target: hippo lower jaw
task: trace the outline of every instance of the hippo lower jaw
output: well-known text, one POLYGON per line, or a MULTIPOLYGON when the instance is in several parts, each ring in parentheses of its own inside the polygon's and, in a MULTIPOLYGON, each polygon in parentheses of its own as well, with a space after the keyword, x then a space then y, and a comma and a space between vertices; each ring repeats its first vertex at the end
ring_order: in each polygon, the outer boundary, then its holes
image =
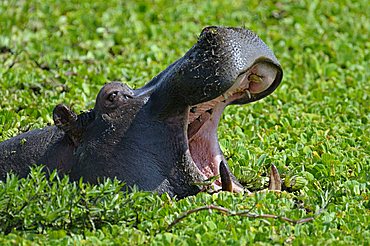
POLYGON ((260 94, 271 93, 277 86, 270 86, 275 82, 279 83, 281 79, 281 75, 274 64, 265 62, 258 63, 240 74, 231 88, 221 95, 213 100, 195 105, 189 108, 188 117, 188 123, 186 127, 188 145, 191 157, 195 164, 200 174, 206 179, 216 176, 219 176, 212 185, 215 190, 225 190, 236 192, 240 192, 245 190, 238 182, 227 167, 225 158, 219 146, 217 134, 217 127, 221 117, 222 113, 227 105, 241 101, 245 103, 260 99, 260 94))

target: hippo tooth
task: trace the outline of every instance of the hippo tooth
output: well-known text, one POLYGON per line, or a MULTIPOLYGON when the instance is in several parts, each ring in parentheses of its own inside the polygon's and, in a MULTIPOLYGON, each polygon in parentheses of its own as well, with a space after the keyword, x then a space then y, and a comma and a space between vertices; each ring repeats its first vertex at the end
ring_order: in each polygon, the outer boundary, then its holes
POLYGON ((247 75, 247 73, 243 73, 242 76, 241 74, 237 80, 237 84, 236 82, 234 86, 233 84, 234 87, 239 87, 242 85, 240 84, 248 83, 248 80, 246 79, 247 75))
POLYGON ((267 189, 272 190, 281 191, 281 181, 279 173, 275 165, 272 164, 271 167, 270 179, 269 188, 267 189))
POLYGON ((222 160, 219 165, 219 171, 222 185, 222 189, 223 191, 227 191, 231 192, 233 191, 233 187, 231 177, 229 172, 228 171, 226 166, 222 160))
POLYGON ((251 94, 249 90, 246 90, 246 93, 249 99, 251 98, 251 94))

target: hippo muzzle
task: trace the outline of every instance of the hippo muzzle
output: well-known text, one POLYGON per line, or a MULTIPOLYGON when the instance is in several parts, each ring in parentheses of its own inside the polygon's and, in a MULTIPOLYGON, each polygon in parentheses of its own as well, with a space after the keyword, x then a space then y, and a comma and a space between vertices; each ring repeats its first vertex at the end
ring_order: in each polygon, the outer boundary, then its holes
POLYGON ((78 160, 70 175, 76 179, 82 176, 87 180, 93 182, 100 177, 116 177, 124 181, 129 185, 135 185, 144 190, 158 191, 160 193, 167 192, 172 196, 182 197, 195 194, 202 189, 196 184, 218 175, 212 186, 216 190, 223 189, 242 192, 243 188, 230 171, 219 145, 217 135, 217 127, 224 108, 231 104, 245 104, 261 99, 274 91, 282 80, 282 70, 273 53, 260 38, 250 31, 241 28, 207 27, 202 32, 197 42, 183 57, 172 64, 143 87, 132 91, 129 101, 108 114, 101 112, 89 128, 76 152, 78 160))

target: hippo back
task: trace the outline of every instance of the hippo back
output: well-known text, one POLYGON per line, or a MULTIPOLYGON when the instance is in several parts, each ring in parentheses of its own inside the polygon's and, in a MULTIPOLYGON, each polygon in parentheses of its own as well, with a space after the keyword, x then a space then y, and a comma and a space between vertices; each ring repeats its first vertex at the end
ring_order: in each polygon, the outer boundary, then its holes
POLYGON ((6 173, 11 171, 24 178, 29 172, 30 166, 34 164, 43 164, 50 170, 57 168, 63 170, 67 170, 72 163, 73 154, 73 146, 65 136, 63 131, 54 126, 50 126, 42 129, 39 129, 24 133, 15 137, 0 143, 0 180, 4 180, 6 177, 6 173))

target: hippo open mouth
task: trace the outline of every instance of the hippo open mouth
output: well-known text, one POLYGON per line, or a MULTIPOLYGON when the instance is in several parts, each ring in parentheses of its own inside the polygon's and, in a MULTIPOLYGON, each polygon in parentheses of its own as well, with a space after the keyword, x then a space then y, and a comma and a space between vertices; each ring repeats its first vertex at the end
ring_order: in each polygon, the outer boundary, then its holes
POLYGON ((207 179, 219 175, 220 177, 215 181, 213 189, 225 189, 237 192, 244 189, 238 184, 224 163, 226 162, 218 143, 217 132, 217 127, 223 111, 228 104, 238 103, 239 100, 245 103, 256 100, 261 97, 261 93, 266 92, 263 94, 270 93, 274 90, 281 79, 281 73, 274 64, 259 61, 259 62, 240 74, 231 88, 221 95, 212 100, 195 105, 190 108, 188 113, 187 136, 188 143, 191 156, 199 171, 207 179), (233 178, 228 178, 229 175, 233 178))
POLYGON ((217 127, 224 108, 231 104, 245 104, 261 99, 274 91, 282 80, 282 70, 272 51, 251 31, 241 28, 207 27, 202 32, 196 44, 181 58, 172 64, 143 87, 127 93, 127 88, 123 90, 127 96, 118 97, 109 95, 110 91, 120 90, 119 86, 112 90, 117 84, 105 86, 99 93, 95 109, 100 109, 99 103, 109 99, 119 98, 126 98, 122 101, 118 101, 113 110, 98 110, 96 119, 88 128, 76 150, 77 164, 72 168, 71 177, 77 179, 82 176, 87 180, 92 182, 101 176, 116 177, 130 185, 137 185, 141 189, 167 193, 172 196, 183 197, 197 193, 203 188, 197 185, 212 177, 220 175, 211 186, 215 190, 241 191, 243 189, 229 169, 218 142, 217 127))

